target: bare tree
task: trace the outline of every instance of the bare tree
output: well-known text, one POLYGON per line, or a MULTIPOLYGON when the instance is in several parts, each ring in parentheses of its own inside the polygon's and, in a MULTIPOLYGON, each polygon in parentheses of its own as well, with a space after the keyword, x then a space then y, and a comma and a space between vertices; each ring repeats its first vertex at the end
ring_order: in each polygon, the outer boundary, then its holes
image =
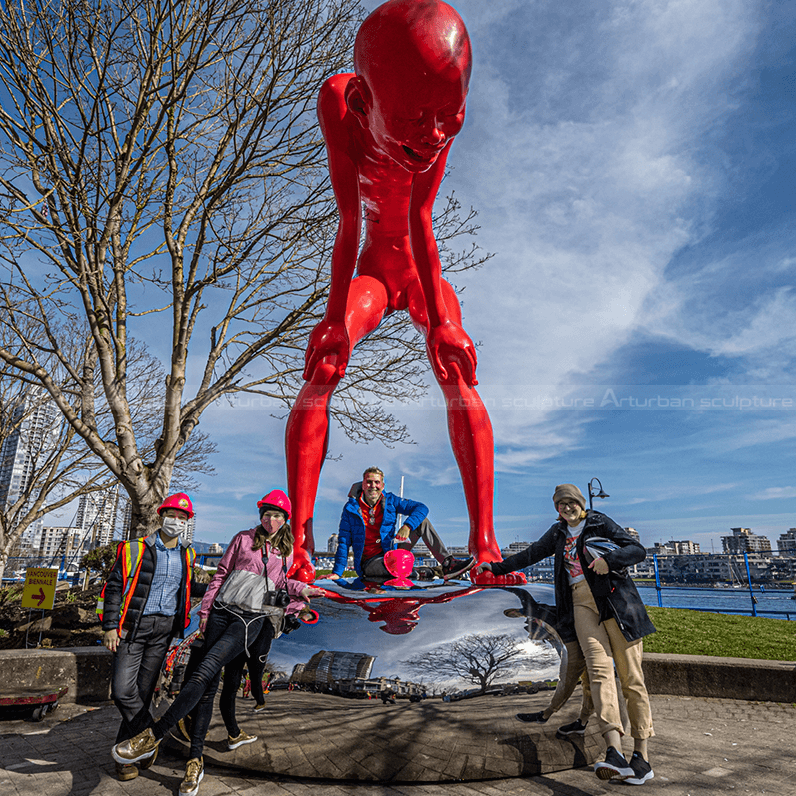
MULTIPOLYGON (((203 412, 217 400, 241 391, 262 395, 277 406, 289 406, 300 384, 305 339, 324 307, 336 213, 314 109, 319 86, 328 75, 348 69, 351 44, 362 14, 356 0, 111 0, 105 4, 89 0, 8 0, 0 5, 0 264, 0 322, 21 339, 23 352, 0 348, 0 361, 46 389, 71 428, 123 486, 131 499, 133 533, 151 531, 154 509, 167 492, 180 454, 186 454, 203 412), (133 336, 152 347, 154 339, 171 343, 161 392, 145 403, 145 413, 158 415, 154 437, 138 416, 136 377, 130 367, 133 336), (99 408, 107 408, 112 420, 104 429, 97 420, 99 408), (68 390, 54 372, 50 357, 68 377, 68 390)), ((406 440, 406 430, 380 405, 383 397, 414 397, 422 391, 426 367, 422 343, 403 318, 391 317, 366 342, 362 366, 354 363, 332 411, 355 440, 363 429, 389 443, 406 440)), ((473 233, 473 211, 462 216, 454 199, 440 216, 444 239, 473 233)), ((449 268, 456 270, 481 262, 472 251, 443 246, 449 268)), ((202 439, 192 453, 199 467, 207 452, 202 439)))
POLYGON ((457 641, 442 645, 403 662, 421 672, 430 676, 433 681, 444 681, 455 677, 479 686, 483 694, 498 675, 508 675, 529 664, 531 660, 513 636, 505 634, 497 635, 484 635, 470 634, 457 641))
MULTIPOLYGON (((0 361, 0 576, 25 531, 36 521, 82 496, 108 489, 118 484, 117 480, 87 446, 71 424, 67 423, 51 396, 37 380, 17 372, 0 361)), ((157 411, 163 391, 163 375, 159 363, 133 341, 129 347, 128 368, 134 388, 131 392, 131 405, 145 455, 153 455, 157 411)), ((212 447, 201 434, 195 434, 181 450, 175 462, 175 473, 182 483, 191 484, 191 475, 199 469, 208 469, 205 460, 212 447)), ((43 354, 44 344, 40 341, 39 361, 64 396, 68 396, 75 412, 80 407, 81 395, 74 383, 53 354, 43 354)), ((25 333, 18 339, 8 327, 0 324, 0 347, 18 358, 24 358, 29 350, 25 340, 34 340, 40 327, 34 319, 18 318, 19 328, 25 333)), ((85 335, 71 327, 58 329, 59 335, 69 342, 69 357, 79 362, 81 344, 85 355, 85 335)), ((95 407, 93 423, 106 436, 114 421, 106 404, 95 407)))

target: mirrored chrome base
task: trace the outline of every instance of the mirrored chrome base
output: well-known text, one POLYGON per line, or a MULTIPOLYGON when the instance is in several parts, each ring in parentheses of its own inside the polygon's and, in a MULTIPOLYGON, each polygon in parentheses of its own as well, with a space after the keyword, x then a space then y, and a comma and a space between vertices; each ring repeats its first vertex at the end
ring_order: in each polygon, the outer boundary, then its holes
POLYGON ((274 774, 326 779, 409 782, 471 780, 534 775, 591 764, 604 753, 604 743, 591 720, 584 736, 563 740, 556 737, 557 728, 574 720, 580 711, 581 692, 579 687, 565 707, 545 724, 521 723, 514 714, 542 711, 554 693, 546 683, 558 679, 560 642, 554 630, 553 587, 543 584, 478 587, 466 580, 446 583, 440 580, 398 589, 359 582, 319 581, 314 584, 327 589, 327 597, 311 601, 321 620, 275 640, 267 661, 276 681, 266 697, 266 711, 254 714, 254 699, 238 696, 236 713, 240 728, 259 739, 232 752, 226 750, 227 731, 217 709, 206 740, 205 757, 218 764, 274 774))

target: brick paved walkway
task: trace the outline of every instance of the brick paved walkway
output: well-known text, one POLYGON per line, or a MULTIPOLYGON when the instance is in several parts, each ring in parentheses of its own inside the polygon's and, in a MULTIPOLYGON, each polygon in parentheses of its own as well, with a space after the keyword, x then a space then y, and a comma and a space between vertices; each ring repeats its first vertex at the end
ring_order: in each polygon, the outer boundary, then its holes
MULTIPOLYGON (((653 696, 652 703, 657 735, 649 744, 656 777, 642 787, 671 796, 711 796, 715 794, 775 794, 779 796, 796 796, 796 706, 717 699, 653 696)), ((128 783, 117 782, 109 752, 110 740, 115 736, 118 720, 115 708, 109 707, 88 711, 68 704, 39 724, 20 721, 0 721, 0 796, 164 796, 177 793, 184 769, 184 759, 176 750, 164 749, 153 767, 128 783)), ((593 796, 625 793, 630 786, 598 780, 588 767, 538 776, 443 784, 385 785, 291 778, 230 769, 209 763, 199 796, 242 794, 249 796, 473 796, 593 796)))

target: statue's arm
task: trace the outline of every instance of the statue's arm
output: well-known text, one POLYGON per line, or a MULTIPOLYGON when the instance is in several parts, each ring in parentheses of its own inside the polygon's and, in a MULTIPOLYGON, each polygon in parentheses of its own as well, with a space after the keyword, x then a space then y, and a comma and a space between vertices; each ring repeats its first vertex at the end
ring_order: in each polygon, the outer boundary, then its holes
POLYGON ((455 369, 470 387, 478 383, 475 376, 477 357, 473 342, 458 322, 451 317, 443 297, 441 266, 438 249, 432 226, 432 216, 434 203, 444 175, 452 139, 445 147, 429 170, 414 177, 409 215, 410 243, 426 305, 429 327, 426 343, 430 362, 440 380, 445 381, 456 378, 455 369))
POLYGON ((311 334, 306 352, 304 378, 311 379, 317 366, 327 357, 333 357, 337 374, 341 379, 345 372, 350 351, 349 337, 345 325, 346 302, 356 265, 361 225, 360 192, 357 166, 352 157, 350 123, 346 119, 346 107, 341 87, 348 76, 338 75, 328 80, 321 89, 318 102, 318 117, 325 140, 330 178, 339 213, 339 221, 332 254, 330 290, 324 317, 311 334))

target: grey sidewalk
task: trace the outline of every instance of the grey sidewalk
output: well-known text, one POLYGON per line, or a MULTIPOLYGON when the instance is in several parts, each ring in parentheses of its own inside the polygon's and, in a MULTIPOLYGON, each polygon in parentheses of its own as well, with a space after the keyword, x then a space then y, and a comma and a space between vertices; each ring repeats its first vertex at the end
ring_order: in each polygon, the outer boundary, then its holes
MULTIPOLYGON (((657 737, 650 741, 650 754, 656 777, 643 786, 647 791, 663 791, 671 796, 693 796, 722 793, 796 795, 796 705, 759 703, 722 699, 652 696, 652 705, 657 737)), ((184 758, 165 748, 152 768, 128 783, 117 782, 108 749, 118 726, 118 714, 113 706, 90 710, 66 704, 40 724, 24 721, 1 721, 0 731, 0 796, 44 794, 51 796, 106 796, 164 796, 177 793, 184 769, 184 758)), ((289 796, 474 796, 544 795, 581 796, 627 792, 633 786, 599 781, 589 769, 568 770, 545 776, 458 783, 395 785, 363 784, 257 775, 209 765, 199 791, 200 796, 222 796, 226 794, 289 796)), ((568 713, 562 711, 558 723, 568 720, 568 713)))

